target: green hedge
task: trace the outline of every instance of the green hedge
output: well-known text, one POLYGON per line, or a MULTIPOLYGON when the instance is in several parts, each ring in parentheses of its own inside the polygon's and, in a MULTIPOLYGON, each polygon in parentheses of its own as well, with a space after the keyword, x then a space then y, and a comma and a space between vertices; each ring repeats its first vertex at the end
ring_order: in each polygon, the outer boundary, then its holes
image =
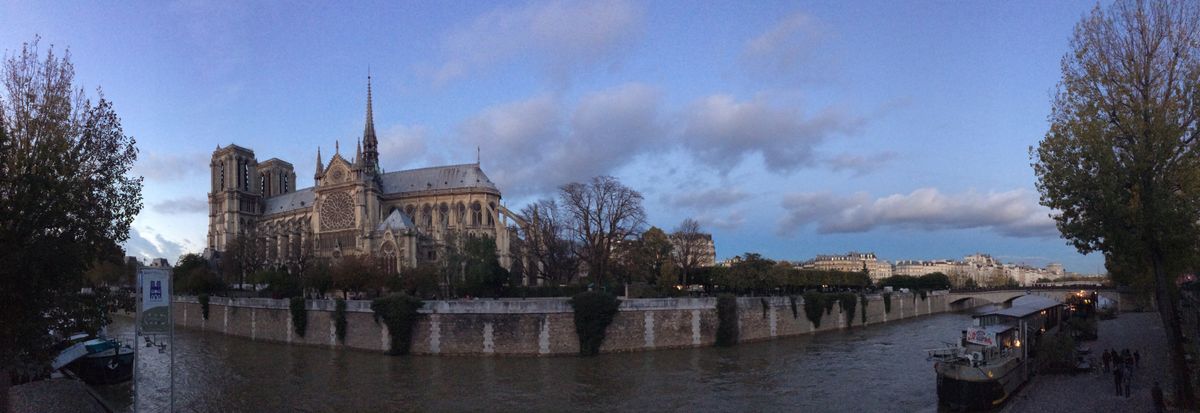
POLYGON ((847 327, 851 326, 853 321, 858 298, 854 293, 837 293, 836 298, 845 316, 846 324, 847 327))
POLYGON ((292 323, 296 334, 301 337, 304 337, 306 333, 307 323, 307 314, 305 303, 305 299, 302 297, 291 297, 289 305, 292 317, 292 323))
POLYGON ((816 292, 808 292, 803 295, 804 303, 804 307, 807 319, 812 323, 815 329, 820 327, 823 310, 826 306, 826 298, 823 294, 816 292))
POLYGON ((580 347, 580 356, 592 356, 598 354, 606 334, 606 330, 617 314, 619 306, 619 300, 610 293, 596 291, 590 291, 577 294, 571 298, 569 302, 574 309, 574 320, 580 347))
POLYGON ((198 301, 201 307, 202 312, 202 316, 204 320, 209 320, 210 309, 209 302, 210 304, 210 299, 209 295, 205 294, 198 295, 198 301))
POLYGON ((403 293, 397 293, 376 299, 371 303, 371 308, 374 313, 376 322, 382 319, 388 328, 391 344, 388 354, 395 355, 409 354, 411 346, 412 329, 416 325, 419 314, 418 310, 425 304, 420 300, 403 293))
POLYGON ((335 301, 335 333, 338 340, 344 343, 347 329, 346 310, 346 303, 344 299, 338 298, 335 301))
POLYGON ((722 347, 727 347, 735 345, 738 340, 737 298, 731 294, 721 294, 717 300, 718 327, 716 337, 716 345, 722 347))
POLYGON ((869 302, 868 297, 864 294, 860 294, 859 296, 861 307, 861 321, 864 326, 867 322, 867 309, 869 302))

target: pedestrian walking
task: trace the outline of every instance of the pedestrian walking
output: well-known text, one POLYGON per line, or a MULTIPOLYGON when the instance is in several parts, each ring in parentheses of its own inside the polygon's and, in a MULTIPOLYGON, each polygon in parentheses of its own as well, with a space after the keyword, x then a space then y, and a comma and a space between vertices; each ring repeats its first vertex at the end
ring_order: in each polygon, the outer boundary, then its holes
POLYGON ((1133 385, 1134 378, 1132 372, 1132 362, 1124 363, 1123 370, 1123 388, 1125 397, 1127 398, 1131 397, 1131 389, 1133 385))
POLYGON ((1114 368, 1113 371, 1116 396, 1122 396, 1122 386, 1123 374, 1122 369, 1118 368, 1114 368))
POLYGON ((1110 370, 1110 365, 1112 361, 1112 355, 1108 349, 1105 349, 1102 355, 1103 367, 1103 371, 1107 374, 1110 370))
POLYGON ((1151 391, 1154 404, 1155 412, 1157 413, 1161 413, 1165 412, 1165 404, 1163 391, 1158 381, 1155 381, 1151 391))

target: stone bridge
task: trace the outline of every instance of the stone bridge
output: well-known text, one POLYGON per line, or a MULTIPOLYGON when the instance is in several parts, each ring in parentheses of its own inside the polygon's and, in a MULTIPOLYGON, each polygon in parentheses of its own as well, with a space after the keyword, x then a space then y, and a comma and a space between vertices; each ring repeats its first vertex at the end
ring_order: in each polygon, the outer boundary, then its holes
MULTIPOLYGON (((990 304, 1010 303, 1017 298, 1028 295, 1035 295, 1049 298, 1062 302, 1068 293, 1077 290, 1069 289, 1039 289, 1035 290, 1021 289, 1011 290, 975 291, 950 292, 947 296, 947 311, 959 311, 990 304)), ((1101 294, 1108 293, 1102 290, 1101 294)))

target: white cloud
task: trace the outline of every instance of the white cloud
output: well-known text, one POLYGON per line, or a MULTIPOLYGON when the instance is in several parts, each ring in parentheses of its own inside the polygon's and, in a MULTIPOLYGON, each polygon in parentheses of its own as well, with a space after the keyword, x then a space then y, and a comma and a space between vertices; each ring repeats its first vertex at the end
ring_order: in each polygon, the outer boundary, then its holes
POLYGON ((863 155, 864 154, 844 153, 829 158, 824 161, 834 172, 847 171, 852 171, 855 177, 859 177, 864 176, 881 168, 897 158, 898 154, 890 150, 878 153, 863 155))
POLYGON ((146 236, 136 228, 131 228, 128 240, 123 244, 127 256, 133 256, 145 261, 155 258, 166 258, 173 264, 185 251, 185 244, 191 244, 186 241, 181 242, 176 242, 167 239, 160 234, 155 234, 151 229, 142 229, 146 232, 146 236))
POLYGON ((762 156, 769 172, 787 172, 815 164, 814 148, 832 136, 855 133, 863 121, 836 108, 828 108, 806 117, 797 107, 775 107, 761 97, 750 101, 738 101, 727 95, 713 95, 695 102, 685 111, 682 144, 702 161, 725 173, 741 162, 747 156, 757 154, 762 156))
MULTIPOLYGON (((378 134, 380 163, 389 170, 397 170, 427 161, 428 147, 427 143, 428 131, 424 126, 399 124, 389 127, 378 134)), ((430 164, 437 164, 440 162, 433 162, 430 164)))
POLYGON ((140 154, 132 170, 133 174, 143 176, 149 181, 170 182, 180 180, 195 174, 204 174, 208 167, 210 156, 201 152, 176 153, 144 152, 140 154))
POLYGON ((703 190, 684 190, 676 192, 674 195, 666 199, 667 203, 678 208, 686 208, 696 210, 704 210, 724 208, 749 199, 749 194, 737 187, 716 187, 703 190))
POLYGON ((789 81, 802 80, 810 81, 828 78, 831 73, 831 57, 835 52, 824 46, 831 36, 831 30, 815 19, 803 13, 795 13, 783 19, 746 43, 741 54, 741 63, 744 69, 752 75, 760 79, 789 81))
POLYGON ((535 2, 520 8, 501 8, 478 17, 469 24, 454 31, 446 36, 442 44, 443 61, 432 73, 434 83, 440 85, 490 66, 518 60, 534 60, 553 77, 564 80, 573 72, 607 62, 614 65, 641 34, 642 11, 624 0, 606 0, 589 2, 557 1, 535 2))
POLYGON ((153 208, 157 212, 165 214, 200 214, 207 213, 208 209, 208 205, 207 200, 199 197, 181 197, 179 198, 169 199, 156 203, 153 208))
POLYGON ((608 173, 631 162, 637 156, 662 146, 666 139, 666 133, 659 116, 660 94, 657 89, 638 84, 628 84, 584 96, 568 115, 565 103, 551 96, 542 96, 489 108, 463 124, 460 133, 464 147, 480 146, 485 169, 507 194, 524 195, 550 191, 565 183, 608 173))
POLYGON ((736 210, 726 215, 709 215, 707 214, 699 216, 695 219, 701 224, 702 231, 704 227, 712 227, 725 230, 733 230, 742 226, 746 221, 745 212, 742 210, 736 210))
POLYGON ((896 194, 874 199, 865 193, 843 196, 827 193, 798 193, 786 195, 781 203, 787 214, 780 220, 780 234, 793 234, 803 226, 815 223, 818 233, 858 233, 885 227, 908 228, 929 231, 956 229, 986 228, 1002 235, 1016 237, 1050 237, 1058 235, 1050 215, 1050 210, 1037 204, 1034 196, 1026 190, 980 193, 972 191, 951 195, 942 194, 936 188, 920 188, 908 194, 896 194))

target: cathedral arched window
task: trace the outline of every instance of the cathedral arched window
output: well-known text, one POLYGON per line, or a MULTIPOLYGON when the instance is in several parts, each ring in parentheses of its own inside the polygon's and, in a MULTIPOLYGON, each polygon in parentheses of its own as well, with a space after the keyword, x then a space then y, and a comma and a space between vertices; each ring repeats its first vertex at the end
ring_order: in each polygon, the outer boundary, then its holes
POLYGON ((422 209, 421 218, 421 223, 422 227, 428 229, 432 228, 433 222, 433 212, 432 208, 429 204, 425 204, 422 209))
POLYGON ((479 226, 482 221, 482 208, 480 203, 478 201, 471 203, 471 226, 479 226))
POLYGON ((466 207, 462 202, 458 202, 456 206, 456 213, 455 222, 458 227, 463 228, 466 217, 466 207))
POLYGON ((385 242, 381 248, 382 267, 388 276, 393 276, 398 273, 397 257, 394 245, 390 242, 385 242))
POLYGON ((220 162, 219 163, 219 175, 220 189, 223 190, 225 189, 225 166, 223 162, 224 161, 220 162))
POLYGON ((260 174, 260 194, 267 196, 269 195, 267 176, 266 174, 260 174))
POLYGON ((442 229, 446 229, 449 225, 449 206, 445 203, 441 203, 439 206, 439 214, 438 218, 439 222, 439 227, 442 229))

